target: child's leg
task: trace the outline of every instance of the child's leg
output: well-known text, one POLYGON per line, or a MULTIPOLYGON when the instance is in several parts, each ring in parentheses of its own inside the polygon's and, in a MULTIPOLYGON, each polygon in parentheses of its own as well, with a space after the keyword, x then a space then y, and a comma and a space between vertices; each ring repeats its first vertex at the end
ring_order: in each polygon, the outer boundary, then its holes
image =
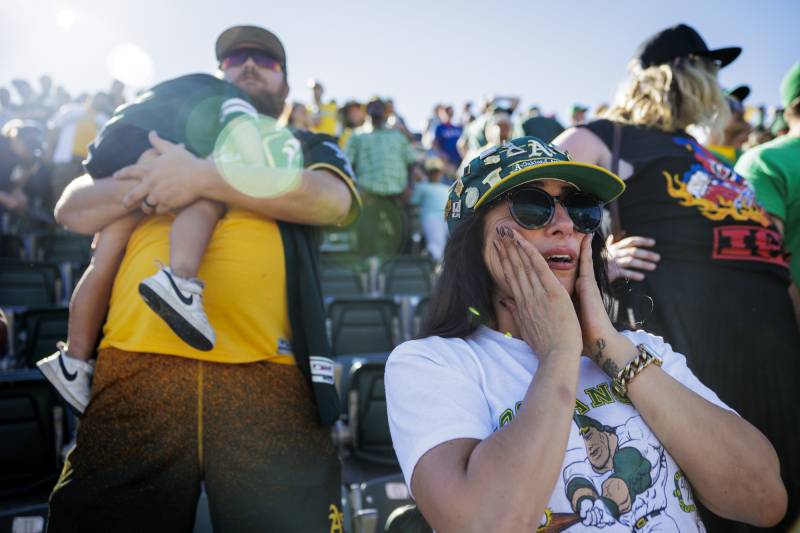
POLYGON ((216 339, 215 332, 209 323, 202 304, 203 283, 196 279, 201 261, 217 222, 225 212, 224 204, 204 199, 199 200, 183 209, 176 217, 172 224, 170 238, 170 267, 163 269, 140 283, 139 291, 147 305, 185 342, 196 349, 206 351, 214 347, 216 339))
POLYGON ((79 281, 71 297, 68 327, 67 351, 70 356, 86 361, 91 357, 94 351, 107 310, 113 282, 123 257, 128 240, 135 227, 143 215, 136 211, 109 225, 96 235, 95 249, 91 262, 79 281))
POLYGON ((199 266, 217 222, 225 213, 225 204, 205 199, 201 199, 183 209, 176 217, 172 224, 170 239, 170 267, 173 274, 182 278, 189 279, 197 277, 199 266))

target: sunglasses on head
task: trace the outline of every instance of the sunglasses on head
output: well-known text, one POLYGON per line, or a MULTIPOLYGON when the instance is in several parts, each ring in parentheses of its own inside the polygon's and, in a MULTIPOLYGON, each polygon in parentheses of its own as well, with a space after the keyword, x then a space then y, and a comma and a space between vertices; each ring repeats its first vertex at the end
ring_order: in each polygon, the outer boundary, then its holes
POLYGON ((250 57, 257 66, 278 72, 282 72, 283 68, 280 62, 273 58, 265 52, 261 50, 252 48, 241 48, 233 51, 224 58, 221 65, 223 70, 231 67, 243 65, 250 57))
POLYGON ((526 188, 513 191, 506 196, 511 214, 515 221, 525 229, 538 229, 544 227, 551 222, 554 217, 557 202, 563 206, 578 232, 587 234, 595 232, 601 225, 603 210, 603 203, 595 196, 587 193, 577 192, 568 192, 559 196, 553 196, 541 189, 535 188, 526 188))

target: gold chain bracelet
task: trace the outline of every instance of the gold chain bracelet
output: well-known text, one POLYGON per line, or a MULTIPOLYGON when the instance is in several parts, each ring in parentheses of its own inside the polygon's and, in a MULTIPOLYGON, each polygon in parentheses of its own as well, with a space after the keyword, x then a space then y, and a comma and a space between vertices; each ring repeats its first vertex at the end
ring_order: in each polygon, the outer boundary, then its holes
POLYGON ((660 367, 662 364, 662 360, 643 344, 639 344, 636 348, 640 351, 635 358, 626 365, 612 381, 612 387, 616 393, 622 397, 627 398, 627 390, 629 385, 637 375, 641 373, 649 364, 654 364, 660 367))

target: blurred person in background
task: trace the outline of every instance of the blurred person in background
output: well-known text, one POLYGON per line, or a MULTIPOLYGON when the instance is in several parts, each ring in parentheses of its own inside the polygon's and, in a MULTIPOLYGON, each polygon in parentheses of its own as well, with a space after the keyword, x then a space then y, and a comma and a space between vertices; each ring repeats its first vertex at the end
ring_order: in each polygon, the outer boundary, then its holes
POLYGON ((557 136, 564 131, 564 127, 555 118, 542 115, 540 107, 535 105, 530 107, 528 114, 524 117, 521 127, 525 136, 531 136, 539 138, 547 142, 551 142, 557 136))
POLYGON ((324 92, 324 86, 318 81, 313 79, 308 81, 308 86, 312 94, 312 101, 308 108, 308 112, 310 116, 311 130, 316 133, 321 133, 336 137, 338 134, 339 127, 337 113, 337 105, 335 100, 330 100, 326 102, 323 100, 324 92))
POLYGON ((438 127, 441 122, 440 117, 441 110, 444 108, 444 104, 438 103, 434 107, 431 115, 428 117, 425 128, 422 135, 421 144, 427 150, 434 149, 434 144, 436 128, 438 127))
MULTIPOLYGON (((752 186, 685 132, 687 125, 711 127, 725 123, 730 112, 726 97, 717 80, 718 69, 731 63, 742 51, 737 47, 710 50, 696 30, 682 24, 661 31, 641 44, 629 66, 630 73, 605 119, 567 130, 554 141, 577 160, 615 170, 628 186, 618 203, 618 212, 612 227, 616 241, 609 246, 613 276, 630 278, 630 292, 623 295, 623 307, 632 311, 634 322, 669 340, 676 350, 686 355, 689 367, 718 396, 768 437, 778 452, 789 497, 789 512, 775 531, 783 531, 795 520, 800 504, 800 397, 796 394, 796 378, 800 373, 800 336, 788 294, 789 272, 781 234, 757 199, 752 186), (754 354, 770 354, 760 359, 754 354)), ((737 531, 748 528, 706 513, 703 517, 711 531, 737 531)))
POLYGON ((463 104, 460 114, 459 119, 459 124, 462 128, 466 128, 475 118, 472 107, 473 107, 473 103, 470 101, 468 101, 463 104))
POLYGON ((453 119, 454 111, 452 106, 448 105, 439 105, 437 109, 438 124, 434 130, 433 146, 445 159, 448 164, 455 170, 461 165, 461 157, 458 151, 457 146, 458 141, 464 129, 453 124, 453 119))
POLYGON ((797 319, 800 325, 800 293, 797 288, 800 283, 800 61, 786 73, 781 85, 781 103, 785 109, 782 114, 788 127, 787 133, 773 140, 752 148, 742 155, 735 167, 736 171, 748 180, 754 187, 757 199, 761 202, 771 218, 784 237, 789 257, 793 282, 790 289, 797 319))
POLYGON ((0 131, 0 215, 5 214, 4 218, 7 225, 3 232, 11 230, 17 233, 35 233, 45 230, 53 221, 51 214, 52 204, 50 190, 50 170, 43 160, 44 142, 44 132, 34 121, 14 119, 5 124, 0 131))
POLYGON ((98 92, 93 95, 86 104, 71 103, 61 107, 48 123, 48 143, 50 147, 48 158, 53 165, 52 188, 52 198, 58 198, 68 183, 83 173, 82 161, 87 157, 89 145, 110 117, 106 112, 108 97, 104 93, 98 92))
POLYGON ((339 139, 339 144, 340 148, 345 149, 353 133, 364 125, 366 118, 365 106, 354 100, 349 100, 340 110, 340 122, 342 126, 342 130, 339 139))
POLYGON ((118 80, 113 80, 109 92, 110 105, 112 112, 125 103, 126 101, 124 93, 125 89, 125 84, 118 80))
POLYGON ((730 166, 735 165, 742 152, 743 145, 748 139, 753 128, 745 119, 745 108, 744 101, 750 94, 750 86, 743 85, 725 92, 730 112, 730 116, 723 130, 718 128, 710 130, 707 147, 720 159, 730 166))
POLYGON ((281 116, 278 120, 279 124, 296 130, 311 131, 313 125, 312 120, 305 105, 299 102, 287 102, 287 103, 281 116))
POLYGON ((358 226, 358 238, 360 253, 365 257, 395 255, 405 248, 408 231, 408 223, 404 206, 409 189, 409 177, 416 159, 416 155, 407 137, 398 129, 389 128, 386 123, 387 111, 385 103, 379 99, 373 99, 367 105, 367 113, 371 119, 372 131, 353 134, 345 150, 356 174, 363 203, 363 211, 358 226))
POLYGON ((15 79, 10 82, 18 94, 20 105, 23 107, 28 108, 34 104, 36 99, 36 93, 28 81, 23 79, 15 79))
POLYGON ((571 126, 578 126, 586 123, 586 115, 589 110, 589 108, 581 104, 575 104, 571 105, 570 112, 570 122, 571 126))
POLYGON ((423 168, 428 180, 416 183, 409 200, 410 205, 419 206, 419 215, 428 253, 437 263, 441 261, 447 237, 447 226, 444 214, 444 209, 447 201, 449 186, 442 182, 445 172, 445 163, 439 158, 431 158, 424 161, 423 168))
POLYGON ((476 147, 466 154, 462 161, 457 173, 458 176, 463 175, 464 170, 468 163, 482 152, 490 147, 499 145, 513 138, 514 128, 511 116, 506 110, 497 110, 490 115, 485 123, 483 137, 485 140, 485 144, 476 147))
MULTIPOLYGON (((507 96, 484 97, 480 113, 470 124, 463 126, 464 130, 462 135, 458 142, 458 152, 464 156, 462 160, 462 167, 469 159, 468 154, 473 154, 481 148, 491 144, 487 142, 486 133, 487 123, 493 119, 494 115, 503 113, 507 114, 510 120, 520 101, 519 97, 507 96)), ((517 133, 521 133, 521 126, 517 133)))
POLYGON ((55 110, 55 95, 53 89, 53 82, 51 76, 47 74, 44 74, 39 77, 39 84, 40 90, 37 97, 37 103, 51 112, 55 110))
POLYGON ((11 94, 8 89, 4 87, 0 87, 0 129, 7 121, 16 117, 17 111, 16 107, 11 100, 11 94))
POLYGON ((789 127, 784 115, 786 109, 780 108, 776 110, 776 115, 772 123, 769 127, 768 130, 774 139, 775 138, 787 134, 789 131, 789 127))
POLYGON ((404 118, 397 113, 393 99, 389 98, 384 100, 385 110, 386 115, 385 118, 385 127, 391 129, 395 129, 403 133, 410 142, 414 140, 413 136, 406 124, 404 118))

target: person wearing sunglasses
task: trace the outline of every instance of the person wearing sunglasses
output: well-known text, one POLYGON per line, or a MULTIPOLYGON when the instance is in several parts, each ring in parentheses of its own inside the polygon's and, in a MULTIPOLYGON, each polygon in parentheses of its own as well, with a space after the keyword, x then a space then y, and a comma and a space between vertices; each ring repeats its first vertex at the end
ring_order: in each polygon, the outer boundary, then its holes
MULTIPOLYGON (((271 125, 279 116, 288 92, 285 51, 278 37, 264 28, 237 25, 220 34, 215 48, 222 78, 203 74, 157 87, 135 104, 121 108, 99 139, 87 168, 98 178, 107 177, 123 163, 113 179, 77 178, 67 188, 56 211, 57 220, 75 232, 102 234, 127 216, 138 217, 127 235, 117 239, 120 263, 111 273, 110 295, 91 311, 101 315, 107 305, 92 383, 74 447, 50 499, 49 531, 192 531, 201 489, 205 489, 215 529, 235 531, 326 531, 341 520, 341 466, 328 428, 340 415, 317 269, 317 227, 348 224, 358 215, 360 203, 348 161, 332 137, 304 131, 275 132, 271 125), (256 144, 266 157, 303 155, 294 186, 260 196, 222 175, 218 162, 234 165, 257 183, 274 184, 282 175, 272 167, 237 155, 238 142, 225 151, 226 159, 208 159, 229 120, 255 126, 256 144), (155 272, 174 306, 196 306, 203 288, 203 307, 218 334, 213 345, 189 346, 140 298, 142 280, 155 272), (203 284, 193 281, 193 291, 176 278, 174 261, 169 275, 157 262, 166 263, 176 245, 194 252, 203 284), (175 227, 197 203, 224 208, 222 213, 206 213, 209 226, 184 228, 192 235, 203 234, 206 240, 176 238, 175 227), (152 157, 148 161, 136 160, 145 147, 152 157), (119 161, 129 154, 134 161, 119 161)), ((57 353, 50 366, 68 381, 76 371, 65 353, 57 353)), ((87 317, 71 309, 70 320, 87 317)), ((74 349, 72 336, 66 350, 74 349)))
POLYGON ((385 372, 386 401, 393 444, 406 481, 423 516, 435 531, 519 531, 616 528, 632 531, 705 531, 695 508, 698 499, 722 515, 765 527, 779 521, 785 511, 786 497, 774 449, 759 431, 730 409, 686 367, 686 360, 663 339, 642 331, 616 331, 605 308, 609 292, 600 229, 604 205, 618 197, 626 187, 617 176, 600 167, 571 160, 567 154, 537 138, 521 137, 491 148, 469 162, 450 192, 445 215, 452 234, 445 248, 442 274, 430 301, 421 337, 398 346, 390 355, 385 372))

